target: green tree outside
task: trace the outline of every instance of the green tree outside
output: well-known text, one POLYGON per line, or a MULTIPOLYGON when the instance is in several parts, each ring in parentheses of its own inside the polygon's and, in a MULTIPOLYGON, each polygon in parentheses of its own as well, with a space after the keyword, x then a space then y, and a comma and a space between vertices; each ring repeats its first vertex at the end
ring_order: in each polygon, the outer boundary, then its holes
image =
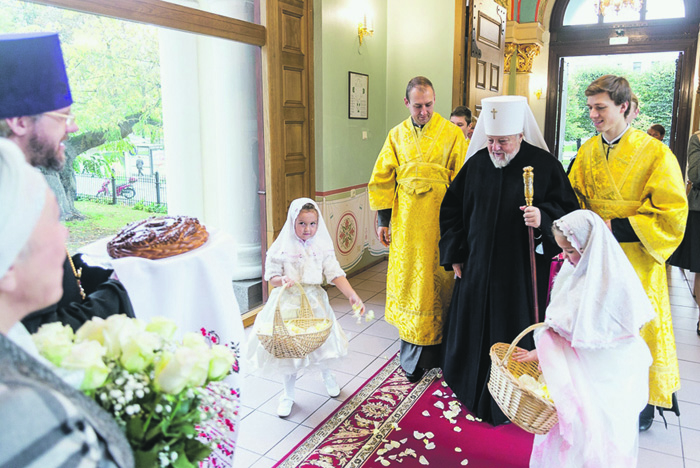
MULTIPOLYGON (((162 141, 162 103, 161 94, 159 48, 157 28, 129 22, 16 0, 0 0, 0 33, 51 31, 59 33, 74 101, 72 111, 77 117, 79 131, 71 135, 66 144, 67 166, 61 178, 70 205, 68 210, 79 216, 73 205, 74 185, 73 170, 92 172, 101 176, 110 175, 110 165, 123 161, 114 155, 133 149, 126 137, 135 134, 153 143, 162 141), (85 153, 94 148, 102 154, 90 157, 85 153)), ((70 213, 63 218, 71 218, 70 213)))
POLYGON ((671 62, 655 62, 645 71, 633 72, 627 68, 619 66, 601 65, 583 67, 569 75, 568 86, 565 140, 569 142, 574 141, 580 138, 582 142, 595 135, 595 130, 590 120, 586 102, 585 90, 590 83, 601 76, 607 74, 621 75, 626 77, 640 102, 640 114, 632 123, 632 127, 645 131, 653 124, 661 124, 668 131, 664 141, 668 145, 672 118, 673 98, 675 82, 675 64, 671 62))

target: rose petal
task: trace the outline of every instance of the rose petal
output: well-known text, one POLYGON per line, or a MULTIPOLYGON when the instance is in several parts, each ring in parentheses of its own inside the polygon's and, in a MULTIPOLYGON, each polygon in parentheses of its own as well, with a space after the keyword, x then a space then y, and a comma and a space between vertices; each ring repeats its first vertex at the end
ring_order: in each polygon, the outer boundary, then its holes
POLYGON ((455 428, 454 426, 454 431, 457 432, 461 432, 462 429, 458 426, 456 426, 455 428))
POLYGON ((423 439, 425 436, 425 434, 415 430, 413 434, 416 439, 423 439))
POLYGON ((425 409, 422 413, 423 416, 429 417, 430 415, 430 413, 426 410, 425 409))
POLYGON ((419 459, 420 464, 425 465, 429 465, 429 463, 428 461, 425 457, 421 455, 419 459))
POLYGON ((462 466, 466 466, 468 464, 468 460, 467 459, 463 459, 465 460, 462 460, 461 464, 462 466))

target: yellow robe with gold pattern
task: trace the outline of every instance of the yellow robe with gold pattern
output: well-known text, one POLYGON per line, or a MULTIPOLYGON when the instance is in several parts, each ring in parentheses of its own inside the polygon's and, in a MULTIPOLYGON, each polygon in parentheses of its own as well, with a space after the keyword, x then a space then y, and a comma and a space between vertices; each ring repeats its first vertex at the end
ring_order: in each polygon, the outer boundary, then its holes
POLYGON ((398 328, 402 340, 420 346, 441 344, 443 318, 448 308, 454 282, 454 273, 445 271, 439 264, 439 213, 441 203, 447 188, 462 166, 466 153, 467 143, 460 129, 435 112, 431 119, 421 130, 414 127, 410 118, 391 130, 378 157, 368 187, 371 210, 392 209, 390 254, 388 266, 385 319, 398 328))
POLYGON ((582 207, 594 211, 604 219, 628 218, 640 242, 624 242, 620 244, 636 271, 657 313, 657 317, 642 328, 641 333, 652 353, 653 363, 650 369, 650 404, 670 408, 672 394, 681 387, 671 315, 665 261, 676 249, 683 237, 688 209, 683 178, 677 159, 666 145, 638 130, 630 128, 610 151, 607 159, 601 136, 592 137, 580 148, 569 177, 582 207))

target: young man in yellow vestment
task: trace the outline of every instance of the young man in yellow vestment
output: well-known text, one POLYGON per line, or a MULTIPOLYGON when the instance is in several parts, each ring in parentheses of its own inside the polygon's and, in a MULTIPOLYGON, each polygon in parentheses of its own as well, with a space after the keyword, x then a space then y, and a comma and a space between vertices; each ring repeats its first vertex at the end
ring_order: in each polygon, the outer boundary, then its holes
POLYGON ((605 75, 592 82, 585 91, 590 118, 599 134, 582 145, 569 175, 571 183, 582 207, 594 211, 605 220, 635 269, 656 311, 656 318, 642 327, 641 334, 651 350, 653 361, 650 371, 650 386, 649 405, 640 416, 640 430, 648 430, 653 420, 653 406, 672 408, 678 414, 674 393, 680 388, 679 369, 673 332, 665 263, 680 243, 683 237, 688 209, 684 180, 677 159, 666 145, 639 130, 631 128, 625 120, 630 111, 631 90, 628 82, 623 76, 605 75))
POLYGON ((378 157, 368 187, 371 210, 379 210, 379 226, 376 233, 383 245, 390 247, 387 283, 385 320, 398 328, 401 340, 401 365, 411 382, 418 381, 426 368, 437 367, 442 333, 444 315, 447 310, 454 283, 454 275, 440 267, 438 245, 440 235, 439 222, 440 205, 447 188, 462 166, 468 145, 460 129, 434 111, 435 93, 431 82, 426 77, 419 76, 409 80, 404 101, 411 116, 391 130, 378 157))

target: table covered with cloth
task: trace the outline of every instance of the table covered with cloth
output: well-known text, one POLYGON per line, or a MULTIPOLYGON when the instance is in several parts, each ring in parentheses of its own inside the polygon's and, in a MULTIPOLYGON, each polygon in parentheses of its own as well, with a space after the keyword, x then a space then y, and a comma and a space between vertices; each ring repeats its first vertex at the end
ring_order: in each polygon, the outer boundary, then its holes
POLYGON ((234 365, 234 373, 225 380, 231 389, 231 394, 225 397, 235 403, 227 407, 236 409, 220 415, 225 434, 210 434, 200 433, 200 438, 223 438, 224 442, 218 446, 202 466, 221 467, 231 467, 239 428, 240 389, 242 378, 239 365, 244 334, 240 311, 233 291, 232 274, 236 258, 235 242, 229 235, 221 231, 209 229, 210 236, 206 243, 196 249, 168 258, 153 260, 136 257, 127 257, 116 259, 109 257, 106 246, 110 238, 101 239, 80 249, 86 263, 114 269, 115 273, 124 286, 131 300, 136 317, 147 322, 158 315, 176 322, 180 336, 187 332, 199 332, 210 342, 227 346, 235 352, 237 359, 234 365))

